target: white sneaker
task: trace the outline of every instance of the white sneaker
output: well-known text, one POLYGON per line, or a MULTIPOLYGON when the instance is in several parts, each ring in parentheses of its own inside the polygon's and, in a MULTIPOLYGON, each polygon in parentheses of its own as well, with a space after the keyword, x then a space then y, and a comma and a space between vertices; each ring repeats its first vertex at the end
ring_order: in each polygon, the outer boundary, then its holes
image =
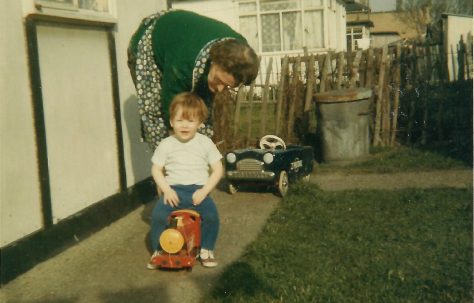
POLYGON ((215 258, 212 250, 202 249, 201 250, 199 256, 200 261, 202 265, 202 266, 210 268, 216 267, 218 264, 215 258))
POLYGON ((151 257, 149 262, 147 263, 146 268, 149 269, 153 270, 158 268, 158 265, 155 264, 151 261, 156 257, 162 255, 163 255, 164 252, 161 250, 157 251, 155 251, 151 257))

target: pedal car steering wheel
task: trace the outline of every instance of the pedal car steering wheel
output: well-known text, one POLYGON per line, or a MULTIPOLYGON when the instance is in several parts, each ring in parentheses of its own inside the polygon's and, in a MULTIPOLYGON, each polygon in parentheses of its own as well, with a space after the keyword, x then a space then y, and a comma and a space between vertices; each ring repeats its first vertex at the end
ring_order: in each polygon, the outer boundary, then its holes
POLYGON ((269 150, 281 149, 285 150, 286 149, 286 145, 284 141, 280 137, 273 135, 265 135, 260 139, 259 144, 260 148, 263 149, 271 149, 269 150))

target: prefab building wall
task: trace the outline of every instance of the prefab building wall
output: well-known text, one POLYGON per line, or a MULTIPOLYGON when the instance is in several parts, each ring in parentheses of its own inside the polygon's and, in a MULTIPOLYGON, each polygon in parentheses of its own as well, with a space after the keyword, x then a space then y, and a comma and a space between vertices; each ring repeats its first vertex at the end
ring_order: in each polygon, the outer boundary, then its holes
POLYGON ((155 189, 149 180, 151 151, 148 146, 140 141, 140 124, 134 87, 127 66, 127 48, 130 37, 144 17, 167 7, 167 1, 131 0, 60 1, 40 0, 4 0, 0 12, 0 65, 3 77, 0 82, 1 160, 0 179, 1 209, 0 244, 2 251, 2 282, 11 278, 17 273, 26 270, 29 265, 23 265, 29 247, 35 246, 34 259, 41 261, 52 251, 57 251, 59 246, 74 242, 90 226, 108 224, 119 215, 112 212, 133 208, 137 202, 130 197, 138 190, 145 194, 155 189), (99 210, 103 212, 98 220, 90 213, 99 210), (47 241, 52 234, 56 240, 47 241), (85 223, 80 217, 90 219, 85 223))

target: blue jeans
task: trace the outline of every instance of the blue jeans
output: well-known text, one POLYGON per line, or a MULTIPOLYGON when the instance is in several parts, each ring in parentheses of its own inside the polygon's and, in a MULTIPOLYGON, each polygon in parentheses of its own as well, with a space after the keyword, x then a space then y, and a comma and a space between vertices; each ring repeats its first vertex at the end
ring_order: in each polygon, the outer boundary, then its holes
POLYGON ((181 209, 191 209, 197 211, 201 217, 201 247, 210 250, 214 250, 215 245, 217 238, 220 224, 218 212, 215 204, 212 198, 208 195, 202 202, 202 203, 196 206, 192 204, 192 195, 197 189, 202 188, 202 185, 172 185, 172 189, 176 191, 180 201, 178 206, 174 207, 164 203, 164 197, 162 196, 158 199, 152 213, 150 237, 152 251, 161 249, 159 242, 159 238, 161 234, 168 226, 168 217, 173 211, 181 209))

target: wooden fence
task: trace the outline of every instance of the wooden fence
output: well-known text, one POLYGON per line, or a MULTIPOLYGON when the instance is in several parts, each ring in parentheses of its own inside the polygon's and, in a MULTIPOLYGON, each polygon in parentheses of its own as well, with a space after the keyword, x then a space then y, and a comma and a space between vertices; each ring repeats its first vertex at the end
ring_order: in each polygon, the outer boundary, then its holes
MULTIPOLYGON (((318 54, 307 54, 295 57, 283 57, 281 64, 281 73, 277 84, 270 83, 270 77, 274 64, 270 61, 265 72, 266 77, 264 85, 260 87, 241 87, 237 95, 233 96, 226 92, 216 97, 214 112, 216 127, 215 139, 220 142, 222 150, 244 147, 254 146, 258 138, 266 134, 276 134, 291 144, 304 142, 308 135, 314 133, 316 127, 314 93, 350 88, 363 87, 372 89, 370 134, 373 146, 394 146, 399 133, 398 124, 400 93, 426 86, 448 82, 448 64, 455 64, 448 61, 448 57, 442 45, 418 45, 410 43, 401 43, 376 49, 371 48, 361 51, 318 54)), ((457 47, 457 79, 472 79, 472 35, 457 47)), ((409 135, 411 126, 409 122, 404 132, 409 135)), ((415 117, 412 111, 404 114, 415 117)))

